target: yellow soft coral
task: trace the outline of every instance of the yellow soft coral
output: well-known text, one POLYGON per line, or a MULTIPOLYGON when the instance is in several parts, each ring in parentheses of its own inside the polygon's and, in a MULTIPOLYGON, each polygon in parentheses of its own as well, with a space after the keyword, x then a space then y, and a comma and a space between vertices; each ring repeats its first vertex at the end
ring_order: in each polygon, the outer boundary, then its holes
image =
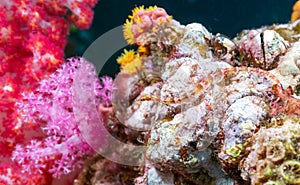
POLYGON ((131 30, 132 28, 133 23, 132 20, 127 19, 126 22, 123 27, 123 33, 125 40, 129 43, 127 44, 131 44, 132 45, 136 43, 134 36, 131 30))
POLYGON ((140 7, 135 7, 132 11, 132 15, 129 15, 128 18, 123 26, 123 34, 125 39, 128 43, 132 45, 136 43, 134 36, 132 32, 133 19, 140 10, 144 10, 144 6, 138 6, 140 7))
POLYGON ((300 1, 299 0, 294 4, 293 9, 293 11, 291 17, 291 21, 293 22, 300 18, 300 1))
POLYGON ((156 6, 149 6, 149 7, 145 9, 143 4, 142 6, 136 7, 132 10, 132 15, 130 15, 128 16, 129 20, 131 20, 132 21, 139 11, 152 11, 156 9, 158 7, 156 6))
POLYGON ((134 60, 136 56, 134 50, 129 50, 129 51, 125 49, 124 48, 124 53, 120 56, 119 56, 117 60, 118 64, 120 64, 122 66, 126 65, 126 64, 130 63, 134 60))
POLYGON ((139 46, 138 49, 138 53, 141 55, 149 55, 149 48, 148 48, 145 46, 139 46))
POLYGON ((130 15, 127 17, 131 20, 133 20, 133 19, 139 11, 144 10, 145 10, 144 7, 144 5, 141 5, 143 6, 135 7, 132 11, 132 15, 130 15))
POLYGON ((132 63, 126 64, 126 65, 121 68, 129 73, 133 73, 131 74, 137 73, 137 71, 141 68, 142 64, 141 60, 138 58, 139 59, 135 59, 132 63))
POLYGON ((121 69, 127 71, 125 72, 133 73, 137 73, 137 70, 141 69, 142 63, 140 59, 139 54, 136 54, 134 50, 129 50, 124 49, 124 53, 120 56, 118 57, 117 62, 121 65, 121 69))

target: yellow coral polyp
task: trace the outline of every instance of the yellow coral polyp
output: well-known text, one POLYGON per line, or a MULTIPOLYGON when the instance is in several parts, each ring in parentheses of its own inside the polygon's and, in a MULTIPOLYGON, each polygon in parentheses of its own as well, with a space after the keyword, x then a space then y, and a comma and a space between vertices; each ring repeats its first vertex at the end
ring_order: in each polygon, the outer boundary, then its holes
POLYGON ((136 54, 134 50, 129 50, 124 49, 124 53, 120 56, 118 57, 117 62, 121 65, 121 69, 126 71, 127 72, 132 73, 136 73, 138 69, 140 69, 142 65, 142 63, 138 54, 136 54))
POLYGON ((134 36, 132 32, 132 26, 133 24, 132 20, 127 19, 124 25, 123 26, 123 34, 125 39, 128 43, 129 44, 133 45, 134 44, 136 43, 134 36))
POLYGON ((140 68, 141 68, 142 64, 141 60, 138 58, 136 59, 131 63, 127 64, 122 67, 122 69, 129 73, 133 73, 131 74, 137 73, 140 68))
POLYGON ((145 9, 144 6, 144 5, 137 7, 135 7, 132 11, 132 15, 127 16, 130 17, 128 18, 132 20, 137 14, 138 12, 142 10, 147 11, 152 11, 156 9, 157 8, 159 8, 155 5, 156 6, 149 6, 149 7, 145 9))
POLYGON ((149 49, 147 47, 143 46, 139 46, 138 48, 138 52, 139 54, 143 54, 148 55, 149 53, 149 49))
POLYGON ((132 15, 130 15, 128 16, 130 20, 134 20, 133 19, 139 11, 144 10, 145 10, 144 7, 144 5, 137 7, 135 7, 132 11, 132 15))
POLYGON ((121 64, 119 65, 123 66, 134 61, 134 60, 136 56, 134 50, 129 50, 129 51, 125 49, 124 48, 124 53, 120 56, 119 56, 117 60, 118 64, 121 64))
POLYGON ((293 22, 299 19, 300 17, 300 1, 299 0, 294 4, 293 9, 293 11, 291 17, 291 21, 293 22))
POLYGON ((155 6, 150 6, 145 10, 148 11, 152 11, 157 8, 156 4, 155 6))
MULTIPOLYGON (((159 7, 155 6, 151 6, 145 9, 144 6, 138 6, 140 7, 135 7, 132 11, 132 15, 129 15, 128 18, 123 26, 123 34, 126 41, 131 45, 136 44, 136 41, 132 31, 132 25, 135 24, 142 24, 143 22, 139 16, 137 16, 137 15, 139 11, 144 11, 148 12, 149 11, 153 11, 159 7)), ((140 28, 138 28, 138 32, 141 33, 144 31, 140 28)), ((162 20, 161 22, 163 22, 162 20)), ((171 20, 171 17, 170 18, 171 20)))

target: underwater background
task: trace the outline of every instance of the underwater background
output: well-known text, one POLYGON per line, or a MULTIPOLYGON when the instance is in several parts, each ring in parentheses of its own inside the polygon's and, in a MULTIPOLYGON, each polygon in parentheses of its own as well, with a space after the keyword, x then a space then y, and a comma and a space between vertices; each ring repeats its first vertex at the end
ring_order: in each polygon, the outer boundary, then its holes
MULTIPOLYGON (((290 16, 292 11, 292 7, 296 0, 253 0, 249 1, 243 0, 228 0, 226 1, 218 0, 148 0, 100 0, 94 9, 95 13, 93 22, 91 28, 87 30, 72 29, 69 38, 68 45, 65 51, 67 57, 76 56, 82 56, 82 55, 90 44, 103 34, 114 28, 123 24, 133 8, 139 6, 143 5, 147 6, 156 5, 165 9, 176 20, 183 24, 197 22, 203 24, 212 34, 220 33, 230 38, 234 37, 244 29, 258 28, 267 25, 286 23, 290 21, 290 16)), ((108 75, 114 77, 119 71, 119 66, 116 61, 117 58, 124 49, 121 49, 112 56, 106 63, 98 76, 108 75)))
POLYGON ((300 11, 300 1, 246 1, 182 0, 146 1, 127 0, 123 1, 109 0, 5 0, 0 3, 0 24, 0 57, 3 61, 0 67, 0 123, 0 184, 11 185, 81 185, 105 183, 115 184, 190 184, 242 185, 257 184, 300 184, 300 11))

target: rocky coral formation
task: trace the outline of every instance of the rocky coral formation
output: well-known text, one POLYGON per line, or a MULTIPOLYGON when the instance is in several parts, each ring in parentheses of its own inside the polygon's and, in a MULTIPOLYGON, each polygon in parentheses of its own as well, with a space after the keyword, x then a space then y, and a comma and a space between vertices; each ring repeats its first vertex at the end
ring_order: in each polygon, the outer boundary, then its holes
MULTIPOLYGON (((131 169, 136 175, 128 177, 135 178, 134 184, 197 184, 300 184, 300 161, 299 110, 300 102, 299 61, 300 45, 298 39, 300 21, 289 24, 268 26, 253 30, 245 30, 235 38, 231 40, 219 34, 213 35, 207 31, 205 27, 197 22, 185 26, 172 19, 162 8, 152 7, 146 9, 137 7, 124 26, 124 34, 129 44, 138 44, 137 56, 139 61, 138 70, 127 70, 124 66, 115 80, 115 87, 113 98, 113 110, 110 123, 121 129, 111 130, 113 134, 127 142, 142 146, 145 157, 144 166, 135 171, 131 169)), ((126 51, 118 60, 127 65, 135 61, 129 55, 136 54, 126 51)), ((108 180, 101 184, 113 184, 108 180)), ((97 162, 102 164, 103 158, 97 162)), ((114 172, 122 169, 118 168, 114 172)), ((95 173, 93 178, 97 178, 95 173)))
POLYGON ((242 176, 245 180, 250 179, 252 184, 263 184, 261 183, 270 184, 300 184, 300 176, 299 172, 300 168, 300 163, 299 159, 300 155, 300 130, 299 117, 287 117, 285 118, 279 117, 273 121, 271 127, 267 128, 261 128, 255 135, 252 139, 252 145, 249 149, 249 153, 247 157, 241 163, 242 176))

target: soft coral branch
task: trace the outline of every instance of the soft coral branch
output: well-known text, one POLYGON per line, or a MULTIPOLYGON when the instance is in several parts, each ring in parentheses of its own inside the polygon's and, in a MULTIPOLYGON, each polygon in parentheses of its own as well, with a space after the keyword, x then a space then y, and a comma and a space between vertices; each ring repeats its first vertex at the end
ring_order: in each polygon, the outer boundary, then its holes
POLYGON ((39 81, 55 71, 64 61, 64 48, 66 45, 70 24, 75 24, 81 28, 88 28, 92 20, 92 9, 98 0, 70 0, 66 1, 58 0, 7 0, 0 2, 0 95, 0 120, 2 123, 0 130, 1 134, 0 146, 7 146, 0 150, 0 155, 10 155, 13 147, 18 143, 22 143, 23 139, 22 134, 25 128, 19 125, 19 116, 15 111, 15 107, 14 103, 21 98, 21 94, 31 91, 37 87, 39 81), (18 137, 13 137, 10 141, 3 139, 4 135, 15 135, 18 137), (74 20, 67 17, 76 15, 78 19, 74 20))
MULTIPOLYGON (((69 173, 82 163, 86 157, 94 153, 93 149, 88 144, 81 134, 95 134, 86 132, 92 128, 103 122, 102 116, 98 111, 97 106, 109 106, 111 102, 112 85, 113 81, 108 77, 103 77, 100 82, 92 65, 82 58, 72 58, 65 63, 54 73, 47 79, 42 80, 39 87, 35 91, 28 94, 24 94, 23 101, 18 102, 17 105, 23 120, 42 128, 46 136, 43 141, 35 140, 31 140, 29 144, 24 147, 17 145, 16 149, 13 153, 13 159, 23 166, 25 171, 32 171, 37 170, 42 173, 45 169, 56 177, 69 173), (78 93, 76 87, 84 88, 86 93, 78 93), (81 97, 88 97, 89 102, 81 101, 81 97), (80 114, 85 116, 84 123, 80 118, 80 114)), ((91 135, 97 141, 97 135, 91 135)))
MULTIPOLYGON (((11 166, 15 166, 13 162, 9 161, 10 166, 2 165, 4 161, 4 157, 9 157, 17 144, 21 145, 27 142, 25 135, 25 131, 32 131, 33 128, 37 129, 41 125, 32 123, 29 119, 23 120, 16 109, 15 102, 20 100, 23 94, 27 94, 35 89, 38 85, 40 80, 45 78, 56 70, 64 61, 64 49, 66 45, 69 32, 70 25, 74 24, 80 28, 88 28, 93 18, 92 13, 92 9, 98 0, 69 0, 65 1, 61 0, 6 0, 0 2, 0 101, 0 154, 1 158, 0 162, 1 174, 0 182, 8 178, 15 184, 40 184, 45 184, 43 180, 31 181, 34 177, 19 173, 18 165, 13 168, 16 173, 12 176, 3 172, 6 170, 12 170, 11 166), (76 19, 72 18, 75 14, 76 19), (22 181, 17 180, 24 178, 22 181)), ((35 116, 42 115, 40 112, 35 112, 35 116)), ((45 121, 45 117, 41 117, 40 122, 45 121)), ((33 110, 27 110, 28 115, 33 110)), ((40 105, 40 111, 43 111, 40 105)))

